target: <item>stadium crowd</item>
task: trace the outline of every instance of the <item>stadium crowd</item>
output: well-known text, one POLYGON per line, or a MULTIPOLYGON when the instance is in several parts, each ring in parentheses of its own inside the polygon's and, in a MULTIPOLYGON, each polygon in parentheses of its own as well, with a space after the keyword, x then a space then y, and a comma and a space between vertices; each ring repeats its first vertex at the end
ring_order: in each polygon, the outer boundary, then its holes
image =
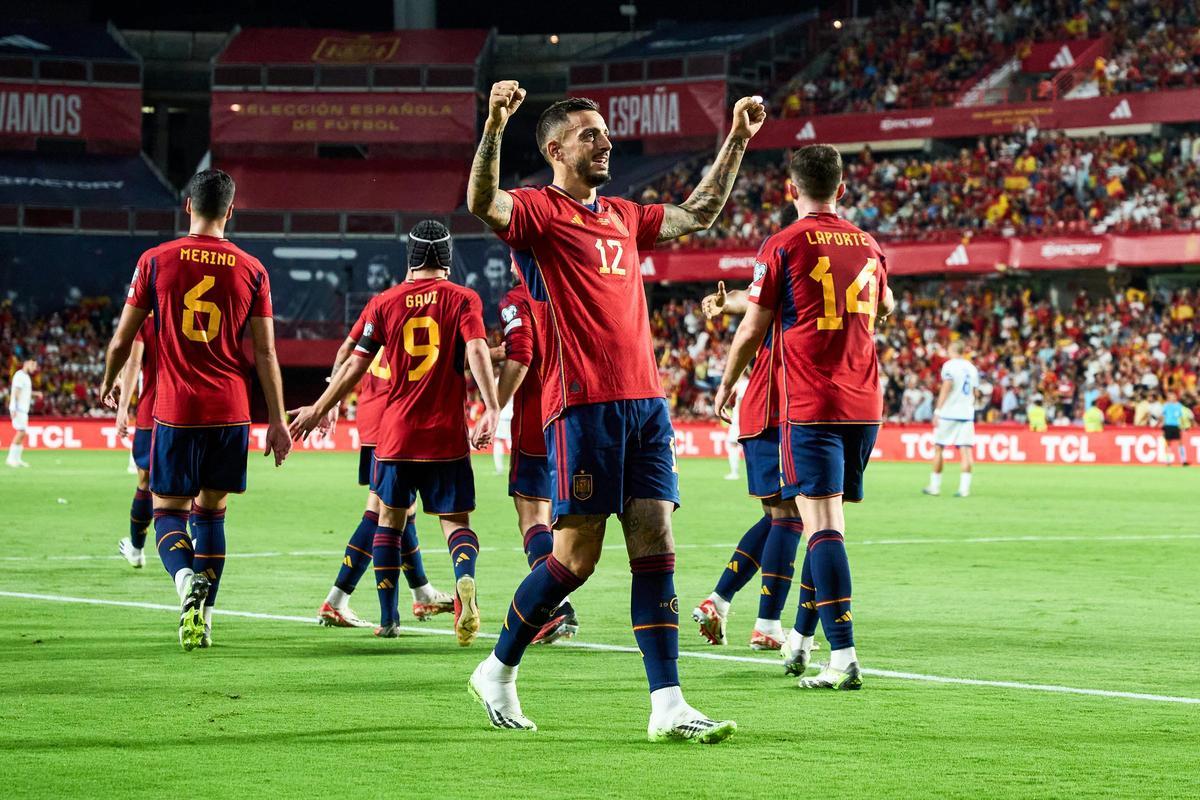
POLYGON ((1193 0, 1176 0, 1120 2, 1111 0, 972 0, 966 3, 920 1, 901 4, 845 27, 830 58, 817 74, 793 78, 776 97, 781 116, 789 117, 952 105, 970 84, 1012 56, 1021 57, 1032 42, 1109 37, 1113 59, 1098 61, 1096 75, 1102 91, 1145 91, 1194 85, 1200 70, 1200 12, 1193 0))
MULTIPOLYGON (((882 239, 929 240, 957 238, 966 233, 1003 236, 1045 233, 1092 233, 1195 229, 1200 226, 1200 138, 1189 132, 1169 138, 1099 136, 1091 139, 1072 139, 1057 131, 1029 130, 977 140, 976 146, 946 157, 876 156, 868 147, 846 161, 847 196, 839 203, 845 218, 882 239)), ((757 247, 762 240, 788 223, 790 208, 784 195, 786 171, 783 157, 744 164, 727 207, 713 228, 679 240, 673 247, 757 247)), ((642 202, 681 202, 707 172, 708 164, 695 160, 686 162, 641 191, 642 202)))
POLYGON ((112 333, 114 312, 109 298, 87 299, 49 315, 31 318, 16 313, 10 301, 0 302, 0 362, 4 367, 4 382, 0 389, 0 402, 7 408, 10 379, 23 360, 33 357, 40 367, 32 377, 34 393, 32 411, 34 415, 63 416, 107 416, 112 414, 102 406, 98 393, 104 366, 105 348, 112 333))

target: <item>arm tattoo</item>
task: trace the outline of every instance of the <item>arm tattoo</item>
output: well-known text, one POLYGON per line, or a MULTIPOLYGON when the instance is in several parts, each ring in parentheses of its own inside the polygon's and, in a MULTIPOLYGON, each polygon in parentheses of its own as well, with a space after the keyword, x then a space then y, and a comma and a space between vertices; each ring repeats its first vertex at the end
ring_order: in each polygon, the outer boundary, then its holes
POLYGON ((747 145, 747 140, 730 138, 726 140, 708 173, 687 199, 678 206, 667 205, 658 239, 660 243, 685 234, 710 227, 719 216, 729 196, 747 145))
POLYGON ((468 205, 472 212, 493 227, 501 227, 507 224, 510 218, 512 205, 507 193, 499 190, 499 157, 502 132, 489 132, 485 130, 472 163, 468 186, 468 205))

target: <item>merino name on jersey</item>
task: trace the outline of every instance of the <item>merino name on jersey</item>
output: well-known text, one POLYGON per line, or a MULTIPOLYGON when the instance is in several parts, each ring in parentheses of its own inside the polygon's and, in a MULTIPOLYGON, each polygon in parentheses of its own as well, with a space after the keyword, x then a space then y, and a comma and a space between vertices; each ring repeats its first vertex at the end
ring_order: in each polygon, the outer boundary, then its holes
POLYGON ((494 232, 514 249, 513 257, 532 301, 542 353, 543 425, 548 424, 570 406, 631 399, 664 397, 653 349, 638 251, 654 247, 664 216, 663 205, 642 205, 621 198, 599 197, 592 207, 580 203, 555 186, 511 190, 513 206, 509 227, 494 232))
POLYGON ((213 426, 250 423, 249 374, 251 367, 241 348, 242 333, 251 317, 272 317, 269 277, 262 263, 224 238, 191 234, 146 251, 139 260, 129 292, 128 304, 152 312, 157 348, 154 409, 155 422, 178 426, 213 426))
POLYGON ((883 416, 874 331, 879 299, 886 294, 887 274, 885 257, 873 238, 833 213, 819 213, 807 215, 765 241, 760 251, 748 300, 776 312, 774 330, 781 336, 783 401, 787 421, 796 425, 840 422, 879 423, 883 416))
POLYGON ((513 396, 513 445, 526 455, 546 456, 547 450, 541 423, 542 415, 542 390, 540 374, 541 363, 532 313, 532 302, 525 285, 518 285, 507 293, 500 304, 500 316, 503 327, 504 344, 507 357, 528 367, 528 371, 513 396))
POLYGON ((486 337, 480 297, 472 290, 439 278, 408 280, 381 293, 368 303, 354 329, 362 331, 353 355, 374 359, 381 348, 390 378, 385 404, 379 421, 376 460, 438 461, 459 459, 470 454, 465 414, 466 380, 464 375, 466 342, 486 337))

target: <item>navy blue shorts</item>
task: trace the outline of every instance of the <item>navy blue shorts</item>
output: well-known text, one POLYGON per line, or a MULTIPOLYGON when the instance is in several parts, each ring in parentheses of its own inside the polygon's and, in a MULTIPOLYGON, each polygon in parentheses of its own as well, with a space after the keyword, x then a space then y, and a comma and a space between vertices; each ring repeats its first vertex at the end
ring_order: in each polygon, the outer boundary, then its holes
POLYGON ((792 425, 784 424, 785 446, 781 447, 783 481, 782 498, 789 499, 799 496, 815 499, 841 495, 846 502, 860 502, 864 495, 863 477, 879 430, 879 424, 864 424, 792 425))
POLYGON ((547 428, 548 459, 553 493, 553 518, 563 515, 601 515, 620 514, 630 499, 656 499, 679 505, 678 480, 675 459, 675 437, 664 398, 615 401, 570 407, 547 428))
POLYGON ((515 449, 511 452, 508 494, 514 497, 520 496, 528 499, 549 501, 551 497, 551 482, 548 457, 544 456, 526 454, 515 449))
POLYGON ((384 505, 399 509, 410 509, 419 493, 424 513, 436 515, 446 515, 469 512, 475 510, 475 490, 470 456, 451 461, 411 461, 375 459, 371 487, 384 505))
POLYGON ((375 445, 361 445, 359 452, 358 479, 358 484, 362 486, 370 486, 373 468, 375 445))
POLYGON ((152 437, 150 471, 150 489, 154 494, 170 497, 196 497, 202 489, 234 493, 245 492, 249 428, 249 424, 206 427, 176 427, 155 423, 152 437))
POLYGON ((137 428, 134 433, 132 445, 132 457, 137 468, 144 471, 150 469, 152 434, 152 429, 147 429, 137 428))
POLYGON ((768 427, 757 436, 741 440, 745 459, 749 493, 753 497, 764 499, 779 495, 781 488, 780 472, 779 427, 768 427))

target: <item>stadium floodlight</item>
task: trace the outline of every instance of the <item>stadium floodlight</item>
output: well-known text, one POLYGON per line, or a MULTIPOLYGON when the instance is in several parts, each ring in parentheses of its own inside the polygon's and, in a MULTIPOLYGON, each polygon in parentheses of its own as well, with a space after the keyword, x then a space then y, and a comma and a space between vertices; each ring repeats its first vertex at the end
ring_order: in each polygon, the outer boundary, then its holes
POLYGON ((637 7, 635 3, 624 3, 619 6, 619 13, 623 16, 628 18, 630 30, 634 30, 637 13, 637 7))

